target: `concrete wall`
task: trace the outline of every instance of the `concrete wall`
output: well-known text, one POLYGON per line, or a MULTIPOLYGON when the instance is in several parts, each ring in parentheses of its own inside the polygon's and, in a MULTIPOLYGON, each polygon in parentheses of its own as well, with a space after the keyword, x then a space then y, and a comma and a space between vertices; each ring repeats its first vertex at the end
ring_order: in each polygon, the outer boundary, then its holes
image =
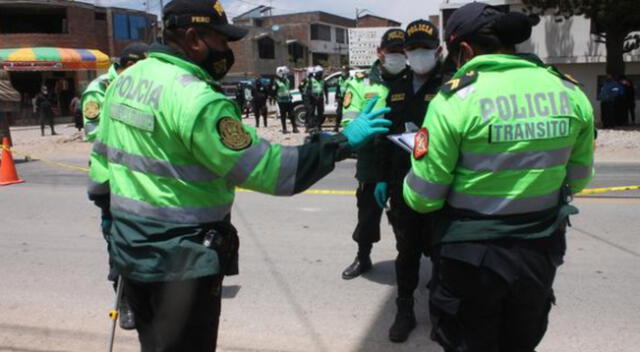
MULTIPOLYGON (((558 64, 554 65, 563 72, 570 74, 582 84, 582 89, 588 97, 592 104, 594 109, 595 118, 597 122, 601 122, 600 113, 600 103, 597 99, 598 91, 598 76, 605 76, 606 68, 604 63, 591 63, 579 64, 571 63, 569 64, 558 64)), ((633 63, 626 63, 627 75, 640 75, 640 62, 635 62, 633 63)), ((640 117, 640 104, 636 104, 636 115, 640 117)))

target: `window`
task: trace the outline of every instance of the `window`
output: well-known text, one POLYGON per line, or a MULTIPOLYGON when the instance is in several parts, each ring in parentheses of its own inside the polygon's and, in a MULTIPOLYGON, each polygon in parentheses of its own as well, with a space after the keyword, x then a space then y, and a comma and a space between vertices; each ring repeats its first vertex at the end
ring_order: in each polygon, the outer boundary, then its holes
POLYGON ((288 46, 289 62, 296 66, 301 65, 303 64, 304 60, 304 47, 300 44, 298 42, 295 42, 288 44, 288 46))
POLYGON ((99 13, 97 11, 94 15, 94 19, 98 21, 106 21, 106 13, 99 13))
POLYGON ((67 22, 67 13, 65 8, 57 7, 49 7, 17 6, 13 7, 0 6, 0 33, 6 34, 23 33, 33 33, 56 34, 68 33, 67 22))
POLYGON ((140 16, 128 15, 129 21, 130 39, 135 40, 139 40, 143 41, 147 39, 147 33, 148 23, 146 18, 140 16))
POLYGON ((138 40, 143 41, 147 40, 149 32, 149 23, 146 17, 130 14, 117 13, 113 15, 113 28, 115 40, 138 40))
POLYGON ((311 24, 311 40, 331 41, 331 27, 325 25, 317 24, 311 24))
POLYGON ((329 65, 329 58, 328 54, 324 53, 313 53, 312 56, 312 65, 316 66, 317 65, 323 66, 324 67, 328 67, 329 65))
POLYGON ((336 27, 335 30, 336 43, 345 44, 346 42, 346 40, 345 29, 336 27))
POLYGON ((259 58, 262 59, 275 59, 275 44, 274 40, 269 37, 264 37, 260 39, 259 39, 257 45, 258 43, 258 50, 259 58))

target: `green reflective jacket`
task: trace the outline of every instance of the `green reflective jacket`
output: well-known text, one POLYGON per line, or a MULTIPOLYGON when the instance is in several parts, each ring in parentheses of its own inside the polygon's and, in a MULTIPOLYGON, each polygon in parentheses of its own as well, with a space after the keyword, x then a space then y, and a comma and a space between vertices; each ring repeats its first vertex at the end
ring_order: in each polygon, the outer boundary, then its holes
POLYGON ((290 92, 290 83, 288 79, 286 78, 277 78, 275 79, 276 89, 276 93, 278 102, 283 103, 290 103, 292 100, 292 96, 290 92))
MULTIPOLYGON (((332 170, 336 161, 345 157, 349 151, 347 140, 341 135, 323 139, 316 138, 312 143, 298 147, 288 147, 272 144, 258 137, 254 129, 243 125, 238 107, 222 93, 209 74, 166 46, 154 46, 148 58, 123 72, 109 87, 106 93, 99 132, 93 148, 91 172, 106 170, 107 178, 100 186, 110 192, 110 209, 113 216, 110 252, 116 266, 125 277, 140 281, 157 281, 180 280, 211 275, 219 272, 218 258, 214 250, 202 246, 202 234, 212 223, 228 219, 235 194, 235 185, 269 194, 290 195, 302 191, 332 170)), ((98 184, 89 188, 90 195, 98 184)))
MULTIPOLYGON (((348 119, 352 119, 357 117, 365 106, 367 101, 377 96, 380 98, 373 109, 380 109, 385 107, 388 93, 389 91, 388 86, 390 83, 383 80, 380 71, 380 64, 377 60, 373 65, 368 75, 364 74, 358 74, 353 78, 346 81, 346 91, 343 103, 343 118, 348 119)), ((376 156, 376 149, 374 144, 373 140, 357 151, 356 179, 361 182, 372 183, 379 181, 377 169, 378 162, 376 156)))
POLYGON ((81 99, 84 127, 86 139, 89 141, 93 141, 97 135, 100 117, 100 111, 102 110, 105 93, 109 85, 117 76, 116 66, 112 65, 109 69, 108 72, 98 77, 91 82, 83 93, 81 99))
MULTIPOLYGON (((444 207, 468 212, 497 221, 489 227, 520 223, 517 216, 562 208, 562 187, 569 184, 572 194, 581 191, 593 177, 594 129, 593 110, 587 98, 575 81, 531 57, 503 55, 481 55, 466 63, 443 88, 431 103, 423 124, 427 138, 416 145, 411 170, 404 182, 404 196, 408 205, 419 212, 431 212, 444 207)), ((448 242, 496 238, 506 235, 508 231, 483 231, 480 226, 473 231, 455 231, 456 225, 450 223, 444 231, 442 241, 448 242)), ((548 235, 553 224, 549 223, 549 228, 532 231, 520 229, 513 235, 532 238, 548 235)))

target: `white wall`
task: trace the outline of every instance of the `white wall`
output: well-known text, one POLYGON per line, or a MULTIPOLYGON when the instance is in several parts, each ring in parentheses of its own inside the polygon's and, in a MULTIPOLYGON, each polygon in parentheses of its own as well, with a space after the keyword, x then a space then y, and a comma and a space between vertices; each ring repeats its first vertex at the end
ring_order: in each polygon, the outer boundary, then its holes
MULTIPOLYGON (((590 34, 591 28, 591 21, 580 15, 557 23, 553 16, 543 16, 540 23, 533 29, 531 38, 526 42, 518 46, 518 51, 537 54, 545 63, 554 65, 563 72, 570 74, 580 81, 594 108, 596 120, 600 122, 600 104, 597 100, 597 86, 598 76, 605 75, 606 67, 606 49, 604 43, 596 43, 596 37, 590 34)), ((627 75, 640 75, 640 49, 624 56, 627 75)), ((510 5, 511 11, 522 11, 523 7, 520 0, 488 0, 484 1, 493 5, 510 5)), ((445 0, 441 5, 441 9, 456 8, 472 1, 468 0, 445 0)), ((638 115, 640 104, 638 106, 636 113, 638 115)))

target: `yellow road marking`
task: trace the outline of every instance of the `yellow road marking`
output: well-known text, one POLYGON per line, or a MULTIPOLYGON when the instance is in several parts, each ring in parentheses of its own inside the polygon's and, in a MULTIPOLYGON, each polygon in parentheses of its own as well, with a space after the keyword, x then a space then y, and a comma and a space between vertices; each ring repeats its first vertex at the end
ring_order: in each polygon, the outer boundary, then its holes
MULTIPOLYGON (((576 195, 578 197, 592 194, 596 194, 612 192, 616 192, 636 190, 640 190, 640 185, 632 185, 628 186, 622 186, 586 189, 576 195)), ((48 164, 77 171, 88 172, 90 169, 77 166, 30 156, 16 151, 14 149, 1 146, 2 148, 19 155, 27 156, 30 158, 41 161, 48 164)), ((356 192, 352 190, 335 190, 311 189, 304 192, 304 194, 323 195, 336 195, 355 196, 356 192)), ((237 188, 237 191, 242 192, 252 192, 252 191, 240 188, 237 188)))

